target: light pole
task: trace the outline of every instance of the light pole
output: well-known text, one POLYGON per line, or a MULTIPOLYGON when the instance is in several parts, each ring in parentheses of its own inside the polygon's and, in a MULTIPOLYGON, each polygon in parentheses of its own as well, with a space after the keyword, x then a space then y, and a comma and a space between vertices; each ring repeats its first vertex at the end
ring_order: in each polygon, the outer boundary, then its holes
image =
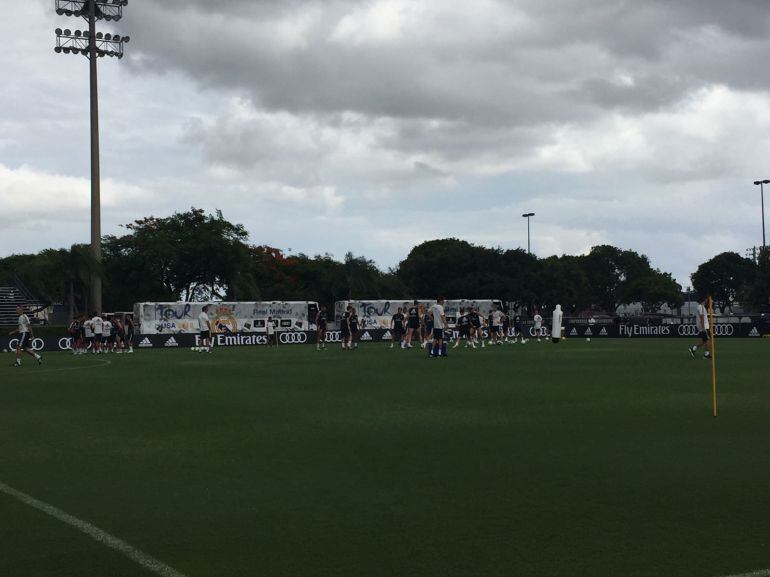
POLYGON ((754 184, 760 186, 761 194, 761 199, 762 221, 762 234, 763 240, 762 245, 763 249, 767 247, 766 242, 765 222, 764 199, 763 188, 764 184, 770 184, 770 180, 763 180, 761 181, 755 181, 754 184))
POLYGON ((531 254, 530 231, 530 221, 531 217, 535 216, 535 213, 527 213, 522 215, 522 217, 527 219, 527 239, 528 237, 527 246, 527 250, 528 254, 531 254))
MULTIPOLYGON (((128 0, 55 0, 56 13, 61 16, 73 17, 83 17, 88 24, 88 30, 83 31, 57 28, 55 53, 82 54, 90 60, 90 106, 91 146, 91 248, 98 267, 101 262, 100 172, 99 149, 97 58, 105 56, 123 58, 123 44, 129 42, 129 37, 115 34, 96 32, 96 20, 119 21, 122 17, 122 8, 128 5, 128 0)), ((97 269, 91 275, 91 308, 98 313, 102 313, 102 286, 101 271, 97 269)))

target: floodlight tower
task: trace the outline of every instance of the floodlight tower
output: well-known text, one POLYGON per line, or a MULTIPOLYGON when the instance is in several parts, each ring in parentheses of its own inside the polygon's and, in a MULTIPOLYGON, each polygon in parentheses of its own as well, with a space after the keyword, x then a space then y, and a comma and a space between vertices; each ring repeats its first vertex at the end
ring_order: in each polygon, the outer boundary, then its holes
POLYGON ((766 242, 765 223, 764 197, 763 188, 765 184, 770 184, 770 180, 762 180, 760 181, 755 181, 753 185, 760 186, 761 192, 761 200, 762 222, 762 234, 763 240, 762 244, 763 250, 767 246, 766 242))
POLYGON ((531 212, 530 213, 522 214, 522 217, 527 219, 528 234, 527 253, 531 254, 530 231, 530 221, 531 217, 535 216, 535 213, 531 212))
MULTIPOLYGON (((119 21, 122 17, 122 10, 128 4, 128 0, 55 0, 55 10, 58 15, 70 17, 83 17, 88 23, 88 30, 56 29, 56 45, 54 49, 56 53, 83 55, 90 60, 90 117, 91 139, 91 246, 96 262, 101 263, 101 221, 98 98, 97 67, 97 59, 105 56, 123 58, 123 45, 129 42, 129 37, 115 34, 96 32, 96 20, 119 21)), ((97 270, 92 273, 91 282, 91 308, 97 312, 102 313, 102 285, 101 272, 97 270)))

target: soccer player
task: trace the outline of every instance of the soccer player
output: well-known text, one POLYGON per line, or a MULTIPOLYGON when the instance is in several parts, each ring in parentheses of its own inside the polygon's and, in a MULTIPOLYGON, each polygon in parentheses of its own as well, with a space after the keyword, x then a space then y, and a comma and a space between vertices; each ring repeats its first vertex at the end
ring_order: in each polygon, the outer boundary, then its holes
POLYGON ((502 312, 499 310, 497 305, 493 305, 488 320, 488 324, 491 340, 489 345, 502 345, 503 343, 500 339, 500 335, 502 320, 502 312))
POLYGON ((475 349, 475 345, 471 340, 471 334, 470 336, 471 327, 470 318, 468 313, 466 313, 464 308, 460 308, 460 315, 457 320, 458 336, 453 348, 458 348, 461 340, 465 339, 465 349, 472 345, 475 349))
POLYGON ((35 352, 32 347, 32 339, 34 338, 29 317, 25 314, 22 306, 18 305, 15 312, 19 315, 18 320, 18 328, 10 332, 9 336, 19 334, 16 349, 16 355, 13 367, 21 367, 21 352, 23 351, 36 359, 39 365, 42 364, 42 357, 35 352))
POLYGON ((127 353, 133 353, 133 346, 134 330, 133 315, 129 314, 130 315, 126 315, 124 325, 125 323, 125 336, 124 340, 125 344, 128 349, 127 353))
POLYGON ((348 347, 349 349, 358 347, 358 337, 359 325, 358 316, 355 309, 351 304, 349 315, 349 326, 350 330, 349 343, 348 347))
POLYGON ((520 336, 522 344, 526 343, 525 336, 522 331, 522 320, 520 315, 516 314, 513 321, 514 334, 514 338, 513 342, 515 343, 520 336))
POLYGON ((268 316, 266 323, 267 339, 268 346, 271 347, 275 345, 277 346, 277 341, 275 333, 275 325, 273 320, 271 316, 268 316))
POLYGON ((710 329, 710 325, 707 306, 708 304, 708 296, 699 303, 697 308, 696 319, 696 325, 699 332, 699 342, 689 348, 689 352, 694 359, 699 348, 704 348, 705 350, 703 357, 706 358, 710 358, 710 337, 709 333, 710 329))
POLYGON ((327 310, 326 305, 321 305, 321 306, 317 314, 315 322, 317 326, 317 350, 326 349, 326 344, 327 318, 327 310))
POLYGON ((88 350, 90 349, 95 353, 94 345, 94 341, 93 322, 91 318, 86 318, 83 322, 84 335, 85 341, 85 345, 83 350, 83 354, 87 354, 88 350))
POLYGON ((86 315, 81 314, 79 318, 80 327, 78 337, 78 348, 79 354, 85 354, 87 351, 87 345, 85 324, 87 320, 86 315))
POLYGON ((79 346, 80 332, 81 326, 79 317, 73 318, 73 319, 68 328, 68 332, 70 336, 71 342, 71 349, 75 355, 79 354, 79 346))
POLYGON ((392 315, 391 324, 392 338, 390 348, 393 348, 395 342, 399 342, 402 349, 405 348, 404 335, 404 318, 403 309, 399 307, 396 314, 392 315))
POLYGON ((543 319, 538 310, 536 308, 533 318, 535 335, 537 336, 537 342, 541 342, 541 336, 543 319))
POLYGON ((197 347, 197 352, 203 352, 210 353, 211 333, 211 323, 208 316, 209 305, 204 305, 201 312, 198 317, 198 321, 200 334, 200 341, 201 347, 197 347))
POLYGON ((448 326, 443 306, 444 302, 443 297, 439 297, 436 303, 430 307, 428 313, 432 318, 432 339, 433 347, 430 356, 432 357, 447 356, 444 341, 444 331, 448 326))
POLYGON ((430 307, 424 314, 422 318, 423 322, 422 329, 423 332, 422 337, 422 344, 425 348, 429 348, 434 341, 433 337, 434 323, 434 317, 431 311, 430 307))
POLYGON ((103 351, 101 347, 103 332, 104 322, 102 318, 99 314, 95 313, 91 321, 93 336, 93 354, 99 354, 103 351))
POLYGON ((407 329, 405 341, 406 345, 406 348, 412 348, 412 341, 416 331, 420 331, 420 323, 419 302, 414 299, 412 306, 409 307, 407 311, 407 329))
POLYGON ((105 317, 103 324, 102 335, 102 349, 105 354, 111 353, 112 335, 113 325, 109 317, 105 317))
POLYGON ((502 336, 505 343, 510 343, 509 338, 510 323, 510 319, 509 315, 504 312, 506 311, 501 311, 502 315, 501 321, 502 325, 502 336))
POLYGON ((351 337, 350 316, 352 307, 348 305, 340 320, 340 328, 342 344, 342 349, 346 350, 351 337))
POLYGON ((124 326, 118 317, 114 317, 112 321, 115 329, 115 341, 116 353, 123 353, 125 345, 125 331, 124 326))
POLYGON ((468 316, 471 324, 472 340, 473 348, 476 349, 476 344, 480 341, 482 348, 484 347, 484 342, 481 318, 477 308, 471 307, 468 316))

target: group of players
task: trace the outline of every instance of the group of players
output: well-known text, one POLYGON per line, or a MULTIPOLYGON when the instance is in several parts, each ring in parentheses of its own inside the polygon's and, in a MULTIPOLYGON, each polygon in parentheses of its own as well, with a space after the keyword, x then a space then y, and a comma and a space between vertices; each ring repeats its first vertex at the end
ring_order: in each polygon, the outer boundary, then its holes
MULTIPOLYGON (((486 318, 477 307, 472 306, 460 309, 455 325, 458 335, 453 348, 459 348, 461 341, 465 341, 465 347, 476 348, 507 343, 526 342, 522 327, 522 318, 516 314, 513 319, 494 303, 486 318), (489 340, 485 339, 484 330, 486 330, 489 340), (513 323, 513 332, 509 331, 513 323)), ((421 347, 428 348, 434 345, 437 339, 436 330, 438 324, 433 307, 427 308, 416 300, 412 304, 399 308, 392 318, 390 327, 393 335, 392 348, 399 342, 402 349, 413 348, 413 342, 418 341, 421 347)), ((543 319, 537 311, 533 318, 536 334, 540 334, 543 319)), ((449 327, 444 320, 440 328, 442 332, 449 327)), ((439 302, 443 307, 443 298, 439 302)))
POLYGON ((126 315, 122 321, 118 316, 110 315, 101 316, 95 312, 92 316, 82 315, 75 318, 69 326, 68 331, 71 341, 71 348, 74 355, 86 354, 133 353, 134 325, 131 315, 126 315))
MULTIPOLYGON (((414 348, 414 343, 431 350, 438 342, 441 349, 445 341, 444 332, 450 328, 444 315, 443 305, 444 299, 440 298, 434 306, 427 307, 415 299, 411 305, 404 303, 391 318, 390 327, 392 336, 391 349, 397 344, 403 349, 414 348), (436 310, 436 305, 440 306, 440 311, 436 310)), ((475 348, 488 346, 483 331, 488 333, 489 345, 501 345, 505 343, 527 342, 522 329, 522 319, 518 314, 511 319, 501 308, 494 304, 485 319, 478 307, 461 308, 455 325, 459 335, 453 347, 459 347, 461 341, 465 340, 465 347, 475 348), (509 331, 513 322, 513 333, 509 331)), ((343 350, 357 349, 360 324, 358 315, 353 305, 348 305, 340 320, 339 327, 343 350)), ((317 350, 326 349, 326 334, 328 326, 328 315, 326 306, 322 304, 315 320, 318 330, 317 350)), ((541 335, 543 317, 536 311, 533 319, 535 335, 541 335)))
MULTIPOLYGON (((73 320, 68 327, 68 331, 71 342, 71 349, 75 355, 85 354, 89 352, 93 354, 122 353, 133 353, 134 324, 131 315, 127 315, 122 323, 118 316, 107 315, 103 317, 94 312, 93 316, 80 315, 73 320)), ((15 361, 12 366, 21 367, 22 351, 34 358, 38 364, 42 364, 42 356, 35 351, 32 343, 34 336, 32 325, 29 317, 22 306, 17 306, 16 311, 18 315, 18 328, 8 334, 11 336, 17 336, 15 361)))

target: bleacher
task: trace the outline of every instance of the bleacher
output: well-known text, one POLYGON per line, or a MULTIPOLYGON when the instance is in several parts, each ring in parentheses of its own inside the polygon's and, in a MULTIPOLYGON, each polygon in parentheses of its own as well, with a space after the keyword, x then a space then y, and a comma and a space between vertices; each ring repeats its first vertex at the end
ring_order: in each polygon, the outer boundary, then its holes
MULTIPOLYGON (((20 305, 24 306, 27 310, 39 308, 41 303, 31 301, 18 286, 0 286, 0 326, 8 326, 17 325, 18 317, 15 306, 20 305)), ((38 319, 32 318, 29 319, 35 324, 39 323, 38 319)))

